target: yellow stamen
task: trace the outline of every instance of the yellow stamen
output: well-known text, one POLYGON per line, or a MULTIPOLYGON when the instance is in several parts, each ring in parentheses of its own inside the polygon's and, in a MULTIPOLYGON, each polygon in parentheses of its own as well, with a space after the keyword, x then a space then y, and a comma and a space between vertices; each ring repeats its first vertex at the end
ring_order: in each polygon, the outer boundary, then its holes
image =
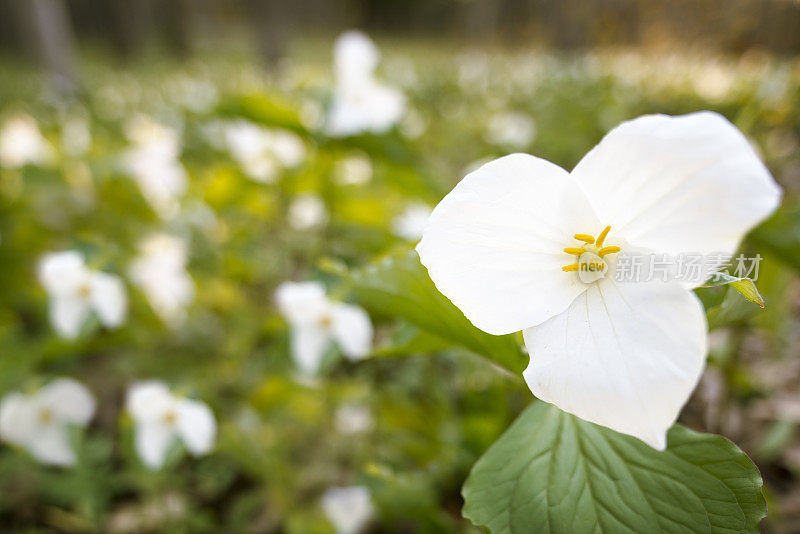
POLYGON ((575 234, 574 237, 577 240, 585 242, 589 244, 591 244, 595 243, 595 239, 593 236, 586 234, 575 234))
POLYGON ((598 247, 602 247, 605 240, 611 228, 611 226, 607 226, 600 234, 597 239, 596 242, 596 246, 598 247))
POLYGON ((597 254, 601 257, 603 257, 608 254, 616 253, 620 252, 621 248, 618 246, 607 246, 600 249, 597 254))
POLYGON ((576 263, 565 266, 562 267, 562 271, 567 272, 580 270, 580 263, 576 263))
POLYGON ((581 247, 567 247, 563 249, 565 253, 573 255, 580 255, 586 252, 586 249, 581 247))

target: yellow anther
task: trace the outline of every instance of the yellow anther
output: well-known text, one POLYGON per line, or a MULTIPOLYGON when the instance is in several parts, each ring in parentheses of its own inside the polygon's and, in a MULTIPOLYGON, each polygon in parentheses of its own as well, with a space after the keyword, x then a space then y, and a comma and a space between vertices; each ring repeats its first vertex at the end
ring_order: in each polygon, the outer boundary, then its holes
POLYGON ((580 270, 580 263, 576 263, 565 266, 562 267, 562 271, 567 272, 580 270))
POLYGON ((594 244, 596 239, 592 236, 587 234, 575 234, 574 237, 577 240, 585 242, 588 244, 594 244))
POLYGON ((563 249, 565 253, 573 255, 580 255, 586 252, 586 249, 581 247, 567 247, 563 249))
POLYGON ((612 227, 608 226, 600 233, 596 241, 596 246, 598 247, 602 247, 605 240, 611 228, 612 227))
POLYGON ((618 246, 607 246, 602 248, 596 253, 601 257, 603 257, 608 254, 611 254, 620 252, 621 248, 618 246))

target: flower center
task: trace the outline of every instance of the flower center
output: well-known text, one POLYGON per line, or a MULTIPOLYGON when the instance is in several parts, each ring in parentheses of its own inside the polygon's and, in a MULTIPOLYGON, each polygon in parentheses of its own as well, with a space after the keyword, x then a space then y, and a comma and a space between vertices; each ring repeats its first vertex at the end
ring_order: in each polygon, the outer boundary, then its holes
POLYGON ((163 419, 164 423, 170 425, 175 423, 177 419, 177 415, 174 411, 170 410, 165 413, 164 412, 163 419))
POLYGON ((332 319, 329 315, 323 315, 319 320, 319 325, 324 328, 329 328, 332 324, 333 320, 332 319))
POLYGON ((82 284, 78 289, 78 295, 83 298, 85 298, 89 297, 92 291, 91 287, 87 284, 82 284))
POLYGON ((50 422, 53 418, 53 414, 50 408, 43 408, 39 413, 39 418, 40 422, 45 424, 50 422))
POLYGON ((568 254, 577 256, 578 262, 562 267, 563 272, 571 272, 576 271, 582 282, 589 283, 593 282, 604 277, 608 270, 608 264, 604 258, 609 254, 613 254, 622 250, 617 246, 603 246, 605 240, 611 228, 609 225, 598 235, 597 239, 588 234, 575 234, 574 238, 579 241, 583 242, 583 246, 577 247, 568 247, 564 248, 564 252, 568 254))

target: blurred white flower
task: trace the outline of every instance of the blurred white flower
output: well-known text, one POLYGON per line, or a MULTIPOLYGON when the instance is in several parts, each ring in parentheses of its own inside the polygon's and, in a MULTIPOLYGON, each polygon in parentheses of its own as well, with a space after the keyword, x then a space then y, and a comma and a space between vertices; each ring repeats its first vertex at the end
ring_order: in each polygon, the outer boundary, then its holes
POLYGON ((181 150, 179 133, 173 128, 163 125, 147 117, 137 116, 126 125, 126 133, 135 145, 123 153, 123 163, 126 170, 137 182, 145 198, 155 211, 165 218, 174 215, 178 212, 180 199, 186 191, 188 183, 187 174, 179 159, 181 150))
POLYGON ((712 101, 720 101, 725 99, 731 92, 737 81, 735 73, 721 65, 717 63, 710 63, 703 66, 696 75, 692 77, 692 83, 697 94, 706 99, 712 101))
POLYGON ((81 115, 74 114, 67 117, 62 124, 61 137, 61 143, 66 153, 71 156, 75 157, 84 156, 89 149, 92 141, 89 121, 81 115))
POLYGON ((237 121, 224 125, 224 133, 226 144, 232 156, 242 167, 246 175, 253 180, 264 183, 269 183, 274 181, 280 169, 296 167, 302 163, 306 156, 306 147, 302 140, 295 134, 286 130, 264 128, 256 124, 245 121, 237 121))
POLYGON ((516 112, 510 112, 492 116, 489 121, 487 126, 486 139, 490 143, 512 149, 523 149, 529 146, 535 138, 536 130, 534 121, 528 116, 522 113, 516 112))
POLYGON ((611 131, 569 173, 554 164, 527 154, 514 154, 497 159, 465 177, 435 208, 417 250, 435 285, 477 327, 495 336, 521 331, 531 357, 523 377, 535 396, 583 419, 635 437, 657 449, 666 448, 666 434, 695 387, 704 368, 708 345, 706 316, 701 302, 691 289, 704 281, 654 276, 653 270, 630 268, 634 261, 696 253, 714 270, 735 252, 743 236, 779 206, 782 192, 740 131, 723 117, 709 111, 680 116, 650 115, 627 121, 611 131), (628 263, 614 259, 621 251, 628 263))
POLYGON ((365 33, 354 30, 350 30, 343 33, 339 36, 334 44, 333 54, 334 68, 338 83, 344 84, 351 83, 359 83, 367 79, 372 79, 380 58, 380 52, 374 43, 365 33))
POLYGON ((336 429, 340 434, 347 435, 357 434, 372 429, 374 422, 369 407, 361 403, 349 402, 341 405, 335 412, 335 425, 336 429))
POLYGON ((338 38, 334 47, 334 67, 336 79, 336 88, 328 119, 327 128, 329 135, 342 137, 366 132, 383 133, 390 129, 402 116, 405 108, 405 97, 400 91, 374 80, 374 73, 379 57, 379 52, 370 39, 363 32, 347 31, 338 38))
POLYGON ((428 222, 433 209, 425 203, 417 202, 408 205, 403 212, 392 220, 392 232, 397 236, 410 241, 417 241, 422 238, 423 231, 428 222))
POLYGON ((329 488, 322 497, 322 506, 326 516, 336 529, 337 534, 356 534, 362 530, 373 516, 374 511, 370 492, 366 486, 351 486, 349 487, 337 487, 329 488))
POLYGON ((127 298, 124 286, 119 277, 100 271, 90 270, 85 264, 82 254, 76 250, 45 254, 38 265, 38 278, 50 296, 50 318, 54 328, 63 337, 70 339, 77 337, 82 326, 93 310, 102 324, 110 328, 118 327, 125 320, 127 308, 127 298))
POLYGON ((95 412, 95 400, 89 391, 78 381, 66 377, 52 381, 34 394, 27 395, 17 392, 8 393, 0 403, 0 439, 25 448, 36 458, 43 463, 64 466, 74 465, 77 458, 70 443, 69 425, 85 427, 95 412))
POLYGON ((326 296, 324 286, 318 282, 285 282, 277 288, 275 296, 278 308, 291 327, 291 349, 292 355, 302 375, 311 377, 317 373, 323 356, 330 345, 335 342, 349 360, 359 360, 364 358, 370 353, 373 331, 371 322, 367 313, 360 306, 333 301, 326 296))
POLYGON ((172 326, 179 326, 186 319, 186 309, 193 299, 195 294, 194 282, 186 269, 187 259, 187 244, 182 238, 167 234, 155 234, 145 239, 140 245, 140 254, 132 263, 130 273, 132 280, 142 289, 155 312, 161 319, 172 326))
POLYGON ((168 82, 166 89, 171 99, 180 105, 193 112, 198 113, 205 113, 210 111, 219 102, 219 94, 217 88, 211 83, 205 80, 192 77, 184 73, 180 73, 168 82))
POLYGON ((20 114, 7 119, 0 130, 0 166, 8 168, 18 168, 27 164, 40 165, 48 163, 54 156, 53 148, 45 139, 40 132, 36 120, 27 114, 20 114))
POLYGON ((302 102, 299 112, 300 120, 305 127, 310 130, 317 130, 323 126, 325 120, 324 109, 321 103, 315 100, 307 99, 302 102))
POLYGON ((412 139, 417 139, 424 133, 428 126, 427 122, 421 113, 415 109, 410 109, 403 118, 400 124, 400 131, 405 138, 412 139))
POLYGON ((458 71, 458 83, 463 91, 474 94, 486 92, 488 88, 491 71, 491 60, 485 52, 469 51, 458 56, 456 60, 458 71))
POLYGON ((159 469, 163 465, 169 450, 176 440, 180 440, 192 455, 199 456, 207 453, 213 448, 216 432, 216 424, 213 413, 205 403, 172 394, 166 384, 158 381, 146 381, 132 385, 127 393, 126 406, 135 423, 135 448, 144 464, 151 469, 159 469))
POLYGON ((324 225, 328 219, 328 215, 326 207, 323 201, 319 196, 312 194, 304 194, 296 197, 289 206, 288 211, 288 220, 291 227, 297 230, 309 230, 324 225))
POLYGON ((373 173, 373 169, 371 161, 367 155, 351 155, 336 161, 334 165, 333 172, 334 181, 339 185, 360 185, 368 182, 372 179, 373 173))

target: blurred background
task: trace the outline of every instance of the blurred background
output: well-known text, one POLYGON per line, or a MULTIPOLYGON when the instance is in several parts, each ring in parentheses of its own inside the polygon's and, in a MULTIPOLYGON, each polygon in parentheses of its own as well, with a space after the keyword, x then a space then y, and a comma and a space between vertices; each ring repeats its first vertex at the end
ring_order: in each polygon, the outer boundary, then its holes
POLYGON ((793 0, 418 0, 297 0, 0 0, 0 396, 17 391, 32 398, 53 379, 70 376, 88 387, 97 404, 88 425, 68 425, 74 465, 58 467, 39 461, 0 413, 6 443, 0 446, 0 525, 5 532, 246 532, 258 533, 479 532, 461 517, 460 488, 471 466, 532 399, 525 383, 478 356, 367 305, 375 331, 369 358, 354 362, 331 345, 312 376, 298 376, 289 325, 274 302, 275 289, 285 281, 322 280, 330 298, 360 304, 363 277, 381 257, 412 247, 430 210, 470 168, 510 152, 527 151, 570 169, 616 123, 647 113, 681 114, 708 108, 722 113, 747 135, 786 193, 781 211, 749 235, 741 251, 762 256, 757 284, 768 305, 764 311, 719 288, 701 290, 713 332, 708 369, 680 420, 692 429, 723 434, 751 455, 764 477, 769 510, 764 532, 800 533, 800 203, 800 2, 793 0), (140 461, 135 442, 138 422, 124 407, 129 385, 148 378, 165 382, 176 395, 201 400, 212 410, 218 426, 212 451, 195 457, 175 441, 158 470, 140 461), (117 276, 128 295, 124 321, 106 320, 100 305, 72 334, 52 322, 64 288, 37 273, 45 254, 78 250, 87 269, 117 276), (362 488, 339 503, 330 488, 362 488), (333 46, 341 32, 354 29, 368 34, 350 34, 349 45, 333 46))

